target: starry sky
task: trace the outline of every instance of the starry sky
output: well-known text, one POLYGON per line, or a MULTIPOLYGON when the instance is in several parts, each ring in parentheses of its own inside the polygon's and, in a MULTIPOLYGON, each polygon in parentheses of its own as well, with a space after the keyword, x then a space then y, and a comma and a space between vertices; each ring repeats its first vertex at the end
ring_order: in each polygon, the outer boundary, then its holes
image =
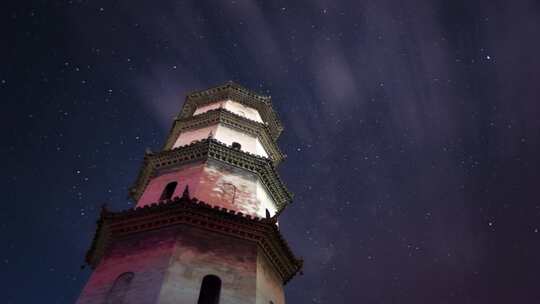
POLYGON ((278 170, 296 199, 281 216, 280 227, 295 252, 305 260, 304 273, 285 286, 288 303, 540 303, 539 275, 540 266, 540 1, 470 0, 252 1, 78 1, 3 2, 1 11, 0 79, 2 155, 0 222, 0 285, 5 303, 73 303, 91 273, 80 267, 92 239, 100 204, 107 203, 114 211, 134 207, 127 197, 127 188, 134 182, 146 147, 159 150, 186 94, 232 80, 271 97, 286 129, 278 142, 288 157, 278 170))

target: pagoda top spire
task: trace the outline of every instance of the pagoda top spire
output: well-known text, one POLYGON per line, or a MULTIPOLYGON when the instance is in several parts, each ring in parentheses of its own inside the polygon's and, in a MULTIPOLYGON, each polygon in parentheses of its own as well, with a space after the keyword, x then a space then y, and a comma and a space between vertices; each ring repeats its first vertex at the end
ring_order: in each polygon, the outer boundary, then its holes
POLYGON ((282 124, 277 114, 272 107, 271 97, 259 94, 244 87, 232 81, 229 81, 224 84, 207 89, 193 92, 187 95, 183 106, 178 118, 186 118, 192 116, 197 108, 215 102, 226 100, 231 100, 253 108, 257 110, 265 124, 268 125, 271 134, 274 139, 277 139, 283 130, 282 124))

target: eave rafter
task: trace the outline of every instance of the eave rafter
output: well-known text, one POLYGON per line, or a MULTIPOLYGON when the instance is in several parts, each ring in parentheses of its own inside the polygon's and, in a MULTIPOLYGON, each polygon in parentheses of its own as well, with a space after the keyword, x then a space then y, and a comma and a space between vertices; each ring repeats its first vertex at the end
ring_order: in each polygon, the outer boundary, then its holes
POLYGON ((270 159, 262 157, 232 148, 214 139, 209 138, 184 146, 173 149, 160 152, 147 154, 144 159, 142 168, 134 185, 130 190, 130 196, 136 201, 139 199, 150 180, 159 170, 186 164, 191 162, 205 160, 209 158, 256 173, 271 195, 278 208, 278 213, 282 211, 292 200, 292 194, 286 189, 270 159))
POLYGON ((276 113, 272 108, 271 97, 259 95, 233 82, 229 82, 229 83, 209 89, 192 93, 187 96, 180 114, 178 118, 187 118, 192 116, 197 107, 203 106, 212 103, 225 100, 232 100, 256 109, 261 116, 264 122, 268 124, 269 130, 272 137, 276 141, 283 130, 283 127, 276 113))
POLYGON ((295 256, 277 228, 275 218, 265 219, 254 217, 223 208, 212 206, 189 197, 176 198, 171 201, 165 201, 152 205, 120 212, 110 212, 103 208, 98 224, 97 230, 91 246, 86 255, 86 262, 95 269, 112 243, 118 240, 138 233, 182 225, 187 225, 255 242, 262 250, 281 278, 284 283, 288 282, 293 276, 301 270, 303 262, 295 256))
POLYGON ((257 122, 235 114, 223 108, 211 110, 204 113, 188 118, 180 118, 175 120, 168 137, 164 149, 171 149, 181 133, 190 130, 205 127, 219 123, 249 134, 258 138, 270 157, 273 161, 274 165, 278 165, 283 160, 284 156, 276 143, 271 136, 270 131, 267 125, 257 122))

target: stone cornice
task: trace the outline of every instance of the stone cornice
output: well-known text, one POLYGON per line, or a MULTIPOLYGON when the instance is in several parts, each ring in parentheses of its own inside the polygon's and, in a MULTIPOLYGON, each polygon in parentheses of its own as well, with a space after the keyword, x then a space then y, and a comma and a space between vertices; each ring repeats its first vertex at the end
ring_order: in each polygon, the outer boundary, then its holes
POLYGON ((243 239, 257 243, 273 266, 284 283, 288 282, 293 276, 301 270, 303 262, 295 256, 277 228, 276 218, 264 219, 249 216, 241 213, 200 202, 186 195, 180 198, 176 197, 171 201, 165 201, 140 208, 132 209, 121 212, 112 212, 102 209, 96 232, 91 246, 86 255, 86 261, 93 269, 97 266, 111 244, 117 240, 139 233, 172 227, 179 225, 187 225, 234 237, 243 239))
POLYGON ((273 139, 276 140, 284 129, 275 111, 273 110, 270 97, 259 95, 233 82, 229 82, 226 84, 201 91, 191 93, 187 96, 180 114, 178 118, 186 118, 192 116, 197 107, 223 100, 232 100, 253 108, 258 110, 264 122, 268 124, 270 133, 273 139))
POLYGON ((230 127, 249 134, 258 138, 274 163, 274 165, 278 165, 282 161, 284 157, 282 153, 274 140, 270 135, 270 131, 267 125, 257 122, 235 114, 223 108, 211 110, 204 113, 187 118, 180 118, 175 120, 168 136, 164 149, 171 149, 179 135, 186 130, 201 128, 218 123, 226 125, 230 127))
POLYGON ((205 160, 209 158, 256 173, 272 197, 278 208, 278 212, 281 212, 292 199, 292 194, 286 189, 270 159, 262 157, 232 148, 214 139, 210 138, 170 150, 166 150, 161 152, 146 154, 140 171, 135 184, 130 190, 130 196, 136 201, 139 199, 151 178, 159 170, 174 167, 196 161, 205 160))

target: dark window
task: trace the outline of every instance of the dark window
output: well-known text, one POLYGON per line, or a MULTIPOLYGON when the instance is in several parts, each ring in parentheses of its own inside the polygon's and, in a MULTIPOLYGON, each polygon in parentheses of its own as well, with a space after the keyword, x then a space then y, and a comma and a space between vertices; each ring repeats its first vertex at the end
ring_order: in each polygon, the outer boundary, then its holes
POLYGON ((167 184, 160 197, 160 201, 163 200, 171 199, 173 195, 178 184, 177 182, 171 182, 167 184))
POLYGON ((232 144, 232 148, 235 149, 240 150, 241 148, 241 144, 237 142, 233 142, 232 144))
POLYGON ((208 275, 203 278, 202 282, 201 287, 199 298, 197 304, 219 304, 219 300, 221 287, 221 282, 220 278, 214 275, 208 275))
POLYGON ((113 284, 106 297, 105 304, 123 304, 130 285, 134 277, 134 272, 126 272, 119 275, 113 284))
POLYGON ((271 218, 271 217, 270 213, 268 209, 266 209, 266 218, 271 218))

